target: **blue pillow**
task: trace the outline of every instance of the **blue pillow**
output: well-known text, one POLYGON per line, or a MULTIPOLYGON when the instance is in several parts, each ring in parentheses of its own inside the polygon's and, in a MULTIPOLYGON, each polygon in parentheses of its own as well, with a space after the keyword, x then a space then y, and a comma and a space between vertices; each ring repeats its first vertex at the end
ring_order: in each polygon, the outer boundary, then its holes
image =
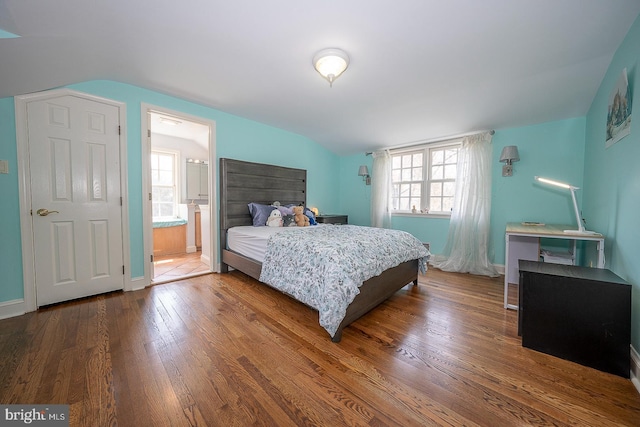
POLYGON ((253 222, 253 226, 266 226, 267 219, 272 211, 277 208, 272 206, 264 205, 252 202, 248 204, 249 211, 252 217, 253 222))
POLYGON ((283 216, 283 217, 287 215, 293 215, 293 211, 291 207, 283 206, 277 206, 277 208, 281 213, 283 216))

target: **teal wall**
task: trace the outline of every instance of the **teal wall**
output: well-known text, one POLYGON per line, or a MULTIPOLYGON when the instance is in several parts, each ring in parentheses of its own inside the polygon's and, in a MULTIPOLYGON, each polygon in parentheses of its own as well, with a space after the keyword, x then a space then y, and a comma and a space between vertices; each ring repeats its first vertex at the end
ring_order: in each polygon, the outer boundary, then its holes
POLYGON ((1 98, 0 103, 0 159, 8 160, 9 174, 0 174, 0 302, 14 300, 23 298, 23 280, 22 267, 19 207, 19 193, 17 167, 17 155, 14 102, 13 98, 1 98))
MULTIPOLYGON (((127 115, 127 141, 131 268, 131 278, 144 276, 142 197, 141 104, 144 103, 216 121, 216 154, 218 158, 226 157, 307 169, 308 173, 308 205, 339 206, 337 175, 330 173, 338 168, 338 157, 308 138, 166 95, 129 85, 110 81, 93 81, 69 86, 71 89, 126 103, 127 115)), ((23 284, 19 214, 19 201, 14 102, 13 98, 2 98, 0 102, 0 158, 9 160, 10 175, 0 175, 0 193, 3 197, 0 215, 0 268, 2 275, 0 286, 0 302, 23 298, 23 284)))
POLYGON ((636 350, 640 350, 640 264, 639 260, 640 228, 640 167, 640 128, 638 119, 640 115, 640 98, 638 60, 640 56, 640 17, 633 25, 614 56, 611 63, 586 117, 585 168, 584 186, 586 190, 584 208, 592 219, 593 228, 606 236, 605 250, 608 268, 633 285, 632 300, 632 345, 636 350), (626 68, 632 95, 632 121, 631 134, 609 148, 605 149, 605 127, 610 95, 624 68, 626 68))
MULTIPOLYGON (((582 187, 584 155, 584 136, 585 118, 577 118, 524 127, 508 129, 497 131, 493 139, 492 204, 490 250, 495 264, 504 264, 505 252, 504 236, 506 224, 510 222, 533 221, 547 223, 577 225, 570 192, 534 181, 534 176, 542 176, 582 187), (502 165, 499 161, 502 148, 508 145, 517 145, 521 161, 514 163, 514 172, 512 177, 502 177, 502 165)), ((583 196, 580 189, 576 195, 580 206, 583 196)))
MULTIPOLYGON (((533 221, 572 224, 576 223, 570 193, 535 183, 534 176, 538 175, 568 182, 577 186, 582 186, 584 151, 584 138, 585 118, 578 118, 525 127, 497 130, 493 138, 492 197, 491 232, 489 253, 493 264, 504 264, 504 233, 507 222, 533 221), (514 173, 512 177, 502 177, 500 157, 503 146, 518 145, 521 161, 514 163, 514 173)), ((350 222, 362 225, 370 225, 370 186, 365 186, 357 173, 359 164, 367 164, 371 170, 372 158, 360 154, 340 158, 341 194, 341 210, 349 215, 350 222)), ((430 242, 432 253, 440 253, 446 244, 449 220, 444 218, 399 216, 393 216, 392 227, 412 233, 423 242, 430 242)))
POLYGON ((357 155, 340 157, 339 162, 339 171, 338 175, 340 180, 339 199, 340 203, 337 209, 320 207, 322 212, 324 210, 331 214, 334 210, 338 213, 345 213, 349 215, 349 224, 369 226, 371 222, 370 208, 371 198, 370 186, 367 186, 361 177, 357 175, 360 165, 367 165, 371 174, 372 166, 372 158, 362 153, 357 155))

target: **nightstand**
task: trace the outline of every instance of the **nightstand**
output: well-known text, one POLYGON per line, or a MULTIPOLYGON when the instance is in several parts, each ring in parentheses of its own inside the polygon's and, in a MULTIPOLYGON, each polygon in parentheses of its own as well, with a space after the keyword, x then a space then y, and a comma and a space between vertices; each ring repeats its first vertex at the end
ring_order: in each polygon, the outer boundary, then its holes
POLYGON ((330 214, 324 214, 316 216, 316 222, 324 224, 348 224, 348 215, 330 214))

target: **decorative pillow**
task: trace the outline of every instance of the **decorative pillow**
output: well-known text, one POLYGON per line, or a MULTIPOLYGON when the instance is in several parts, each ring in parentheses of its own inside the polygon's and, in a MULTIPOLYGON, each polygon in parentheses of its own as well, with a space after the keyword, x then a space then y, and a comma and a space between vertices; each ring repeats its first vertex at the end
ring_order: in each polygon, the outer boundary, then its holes
POLYGON ((285 206, 277 206, 277 209, 280 210, 281 213, 283 217, 287 215, 293 215, 293 211, 291 207, 285 206))
POLYGON ((248 204, 249 211, 252 217, 253 226, 266 226, 267 220, 271 212, 274 208, 272 206, 264 205, 252 202, 248 204))

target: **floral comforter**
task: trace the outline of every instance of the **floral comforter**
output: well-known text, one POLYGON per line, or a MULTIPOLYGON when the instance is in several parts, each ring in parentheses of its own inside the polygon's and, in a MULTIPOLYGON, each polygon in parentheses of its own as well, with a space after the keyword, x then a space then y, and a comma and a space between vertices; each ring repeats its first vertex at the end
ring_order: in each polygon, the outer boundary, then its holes
POLYGON ((333 337, 346 314, 347 307, 360 292, 359 288, 364 281, 406 261, 418 259, 420 271, 425 274, 430 254, 422 243, 412 235, 404 231, 347 225, 322 225, 324 226, 303 227, 284 233, 277 233, 269 238, 260 277, 261 281, 282 291, 319 311, 319 323, 333 337))

